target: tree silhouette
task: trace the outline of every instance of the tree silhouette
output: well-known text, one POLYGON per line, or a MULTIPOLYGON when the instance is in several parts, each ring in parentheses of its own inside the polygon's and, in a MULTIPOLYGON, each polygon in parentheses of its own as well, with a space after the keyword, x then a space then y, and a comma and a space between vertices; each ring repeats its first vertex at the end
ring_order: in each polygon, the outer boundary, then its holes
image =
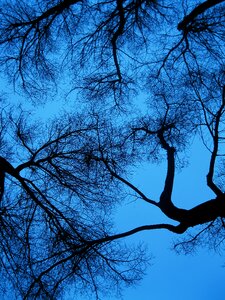
POLYGON ((0 263, 6 286, 12 284, 17 296, 23 299, 56 299, 63 295, 63 289, 71 285, 79 291, 91 291, 98 300, 100 293, 125 284, 133 284, 142 278, 147 262, 143 246, 132 249, 123 243, 124 238, 144 230, 164 229, 180 235, 196 226, 195 234, 187 235, 174 246, 188 253, 198 243, 207 242, 205 237, 218 246, 223 246, 225 221, 224 170, 225 81, 224 56, 225 22, 224 1, 199 1, 195 3, 147 0, 87 1, 58 0, 50 1, 5 1, 1 2, 0 46, 1 50, 0 60, 2 73, 14 86, 15 90, 24 96, 21 106, 16 108, 9 101, 1 100, 0 163, 0 263), (173 194, 175 171, 194 137, 199 137, 210 153, 206 184, 216 196, 190 209, 177 207, 173 201, 173 194), (111 215, 117 204, 127 199, 131 195, 156 208, 172 221, 168 223, 148 224, 120 233, 115 232, 111 215), (132 182, 131 171, 143 162, 156 163, 162 160, 167 162, 164 186, 158 199, 153 199, 132 182), (49 101, 52 96, 59 95, 60 86, 65 86, 69 96, 78 98, 69 111, 46 123, 35 120, 26 110, 26 102, 29 97, 37 109, 39 103, 49 101), (139 102, 146 95, 149 100, 138 109, 139 102))

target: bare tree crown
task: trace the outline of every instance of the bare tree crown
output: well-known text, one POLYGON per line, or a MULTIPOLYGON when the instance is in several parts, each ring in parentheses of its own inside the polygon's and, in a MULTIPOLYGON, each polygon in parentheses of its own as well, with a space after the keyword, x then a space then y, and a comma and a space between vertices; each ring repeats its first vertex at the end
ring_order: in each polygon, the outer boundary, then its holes
POLYGON ((224 179, 225 99, 225 43, 225 1, 197 1, 135 0, 99 1, 62 0, 46 1, 4 1, 0 2, 0 62, 2 79, 10 81, 6 90, 14 89, 13 97, 22 96, 21 105, 15 109, 9 100, 1 99, 0 131, 0 259, 1 271, 7 279, 6 284, 11 284, 17 296, 22 299, 59 299, 65 287, 71 286, 77 291, 94 293, 96 299, 113 287, 134 284, 142 278, 147 264, 145 249, 141 246, 132 249, 124 244, 125 238, 145 230, 167 230, 182 237, 175 247, 188 253, 195 246, 209 241, 223 247, 224 239, 225 201, 224 179), (173 198, 175 173, 195 137, 199 138, 210 154, 205 183, 215 196, 188 210, 184 200, 182 207, 177 207, 173 198), (119 203, 125 203, 130 196, 137 201, 144 201, 170 219, 169 223, 147 224, 118 234, 113 227, 113 212, 119 203), (151 190, 148 195, 133 183, 132 171, 143 163, 156 163, 165 160, 166 170, 163 188, 157 199, 152 199, 151 190), (27 110, 27 101, 33 104, 34 110, 53 98, 60 99, 68 111, 48 122, 36 120, 27 110))

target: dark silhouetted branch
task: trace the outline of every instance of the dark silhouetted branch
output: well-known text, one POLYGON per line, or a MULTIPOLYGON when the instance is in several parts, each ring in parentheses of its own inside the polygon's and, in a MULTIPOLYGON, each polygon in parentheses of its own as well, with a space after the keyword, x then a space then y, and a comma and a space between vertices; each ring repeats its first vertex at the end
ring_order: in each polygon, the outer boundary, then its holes
POLYGON ((178 30, 186 31, 189 24, 193 22, 197 17, 209 9, 215 6, 216 5, 224 2, 224 0, 208 0, 204 2, 195 7, 188 15, 184 17, 184 18, 178 25, 178 30))
POLYGON ((207 175, 207 184, 211 189, 217 196, 222 196, 223 194, 222 192, 214 182, 213 178, 216 159, 218 154, 219 142, 219 127, 221 118, 224 112, 225 104, 225 87, 223 87, 222 98, 222 102, 220 107, 216 114, 215 119, 214 131, 213 138, 213 150, 211 154, 210 164, 209 167, 209 171, 207 175))

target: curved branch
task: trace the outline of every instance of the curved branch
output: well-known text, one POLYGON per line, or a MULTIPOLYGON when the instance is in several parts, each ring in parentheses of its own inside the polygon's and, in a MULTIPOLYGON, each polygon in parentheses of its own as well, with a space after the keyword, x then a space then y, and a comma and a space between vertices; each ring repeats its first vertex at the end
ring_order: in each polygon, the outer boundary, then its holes
POLYGON ((135 192, 145 201, 153 205, 158 206, 158 203, 155 201, 150 199, 142 192, 135 186, 127 180, 122 177, 116 173, 116 172, 112 170, 107 161, 103 158, 100 160, 102 160, 110 174, 117 179, 122 182, 130 188, 135 192))
POLYGON ((225 1, 223 0, 206 0, 206 1, 200 4, 196 7, 186 16, 183 19, 177 26, 178 30, 186 31, 189 24, 195 20, 198 16, 214 6, 223 2, 225 1))
POLYGON ((178 208, 173 204, 172 199, 172 194, 174 181, 175 169, 175 148, 169 145, 169 143, 165 140, 164 135, 165 132, 174 128, 174 124, 164 124, 160 129, 153 131, 147 128, 143 127, 139 127, 133 128, 133 132, 140 131, 144 131, 145 133, 150 135, 155 134, 159 139, 160 144, 163 149, 167 152, 167 171, 164 188, 161 194, 159 203, 156 204, 166 216, 176 221, 181 222, 185 220, 187 212, 187 210, 178 208))
POLYGON ((184 233, 187 229, 189 227, 182 225, 184 224, 180 224, 176 226, 169 224, 155 224, 151 225, 144 225, 122 233, 116 234, 111 236, 107 236, 103 238, 94 241, 90 241, 90 244, 98 244, 116 240, 121 238, 128 237, 139 232, 150 230, 165 229, 170 231, 174 233, 180 234, 184 233))
POLYGON ((222 103, 216 115, 215 120, 215 125, 213 139, 213 150, 211 156, 209 168, 209 171, 207 175, 207 184, 214 193, 218 196, 222 196, 224 194, 223 193, 214 182, 213 180, 215 164, 218 153, 219 143, 219 128, 220 120, 224 112, 225 104, 225 85, 223 88, 222 99, 222 103))
POLYGON ((117 41, 119 37, 120 36, 122 35, 124 31, 124 27, 126 22, 124 14, 123 1, 124 0, 117 0, 117 6, 119 14, 119 25, 113 36, 111 40, 113 51, 113 57, 115 65, 118 78, 119 82, 121 82, 122 78, 122 77, 119 64, 117 52, 117 41))
POLYGON ((69 253, 68 256, 56 261, 54 264, 52 264, 46 269, 39 274, 37 278, 35 278, 29 287, 25 296, 24 299, 28 299, 30 294, 32 290, 35 286, 42 278, 44 275, 48 273, 59 265, 64 263, 70 260, 75 256, 73 255, 85 255, 93 246, 105 243, 111 242, 118 239, 127 237, 142 231, 149 230, 161 229, 165 229, 175 233, 182 234, 187 228, 184 227, 180 225, 176 226, 175 226, 168 224, 156 224, 154 225, 144 225, 122 233, 104 237, 100 239, 92 241, 85 241, 85 243, 82 247, 82 245, 76 250, 69 253))
MULTIPOLYGON (((165 139, 163 135, 165 130, 165 128, 161 128, 163 129, 159 130, 157 135, 160 141, 161 147, 166 150, 167 154, 167 172, 163 191, 162 192, 160 198, 159 206, 163 213, 170 218, 175 220, 181 222, 185 219, 187 211, 184 209, 177 208, 173 203, 171 197, 172 199, 172 194, 174 181, 175 171, 175 148, 169 145, 165 139)), ((173 126, 174 125, 169 126, 172 128, 173 126)))
POLYGON ((60 1, 60 3, 50 8, 45 11, 40 15, 35 18, 28 21, 14 23, 12 26, 17 27, 23 26, 32 25, 32 27, 36 25, 42 21, 54 15, 56 16, 57 15, 61 14, 64 10, 69 8, 70 6, 83 1, 79 0, 63 0, 65 1, 60 1))

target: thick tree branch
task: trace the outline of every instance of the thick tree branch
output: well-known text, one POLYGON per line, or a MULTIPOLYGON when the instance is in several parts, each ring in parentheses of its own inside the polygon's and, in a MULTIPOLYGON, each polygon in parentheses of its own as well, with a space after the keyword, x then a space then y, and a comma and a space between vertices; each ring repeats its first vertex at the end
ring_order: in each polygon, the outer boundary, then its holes
POLYGON ((4 193, 5 187, 4 189, 5 181, 5 173, 7 173, 14 177, 17 176, 17 173, 12 165, 4 158, 0 156, 0 201, 2 200, 4 193))
POLYGON ((116 69, 119 82, 121 82, 122 78, 119 61, 118 60, 117 45, 117 41, 120 35, 121 36, 123 34, 126 21, 125 18, 123 4, 123 0, 117 0, 117 6, 119 14, 119 24, 117 30, 115 31, 111 40, 113 51, 113 56, 114 62, 116 69))
POLYGON ((211 154, 210 164, 209 167, 209 171, 207 175, 207 184, 211 189, 217 196, 221 196, 224 194, 223 193, 214 182, 213 178, 214 174, 214 170, 217 156, 218 155, 219 141, 219 127, 221 118, 224 112, 225 104, 225 87, 223 87, 222 98, 222 102, 220 107, 216 115, 215 120, 213 140, 213 150, 211 154))
POLYGON ((42 21, 49 18, 49 17, 54 16, 61 14, 64 10, 77 3, 82 2, 82 0, 63 0, 65 1, 61 1, 56 5, 50 8, 45 11, 40 15, 35 18, 30 19, 32 20, 21 22, 17 22, 12 24, 12 27, 28 26, 29 25, 35 26, 41 22, 42 21))
MULTIPOLYGON (((172 199, 172 194, 174 181, 175 171, 175 148, 169 145, 169 143, 165 140, 164 135, 165 129, 164 127, 158 131, 157 135, 160 141, 162 148, 166 150, 167 154, 167 171, 164 188, 161 194, 160 199, 159 206, 160 208, 169 218, 182 222, 186 216, 186 210, 178 208, 173 204, 172 199)), ((169 126, 171 127, 167 126, 169 130, 169 128, 173 128, 173 125, 169 126)))
POLYGON ((198 205, 187 211, 187 215, 185 220, 182 223, 188 227, 194 227, 194 226, 203 224, 209 222, 213 221, 219 217, 225 217, 225 203, 224 198, 215 198, 217 199, 212 199, 202 203, 198 205))
POLYGON ((147 225, 141 226, 125 232, 109 236, 104 237, 101 239, 96 240, 94 241, 90 241, 91 244, 106 243, 104 242, 113 241, 122 238, 128 237, 135 234, 139 232, 150 230, 165 229, 175 233, 180 234, 184 233, 186 231, 187 227, 184 226, 179 224, 177 226, 169 224, 154 224, 152 225, 147 225))
POLYGON ((177 208, 172 201, 172 194, 174 181, 175 169, 175 148, 169 145, 169 144, 164 137, 165 132, 174 128, 174 124, 164 124, 160 129, 152 131, 145 127, 137 127, 133 128, 133 132, 142 131, 150 135, 157 135, 161 146, 167 153, 167 171, 164 188, 161 194, 159 203, 156 204, 166 216, 179 222, 181 222, 185 219, 187 211, 184 209, 177 208))
POLYGON ((214 6, 223 2, 225 2, 224 0, 208 0, 200 4, 196 7, 186 16, 183 19, 177 26, 178 30, 186 31, 188 27, 188 25, 194 21, 197 17, 206 11, 214 6))

